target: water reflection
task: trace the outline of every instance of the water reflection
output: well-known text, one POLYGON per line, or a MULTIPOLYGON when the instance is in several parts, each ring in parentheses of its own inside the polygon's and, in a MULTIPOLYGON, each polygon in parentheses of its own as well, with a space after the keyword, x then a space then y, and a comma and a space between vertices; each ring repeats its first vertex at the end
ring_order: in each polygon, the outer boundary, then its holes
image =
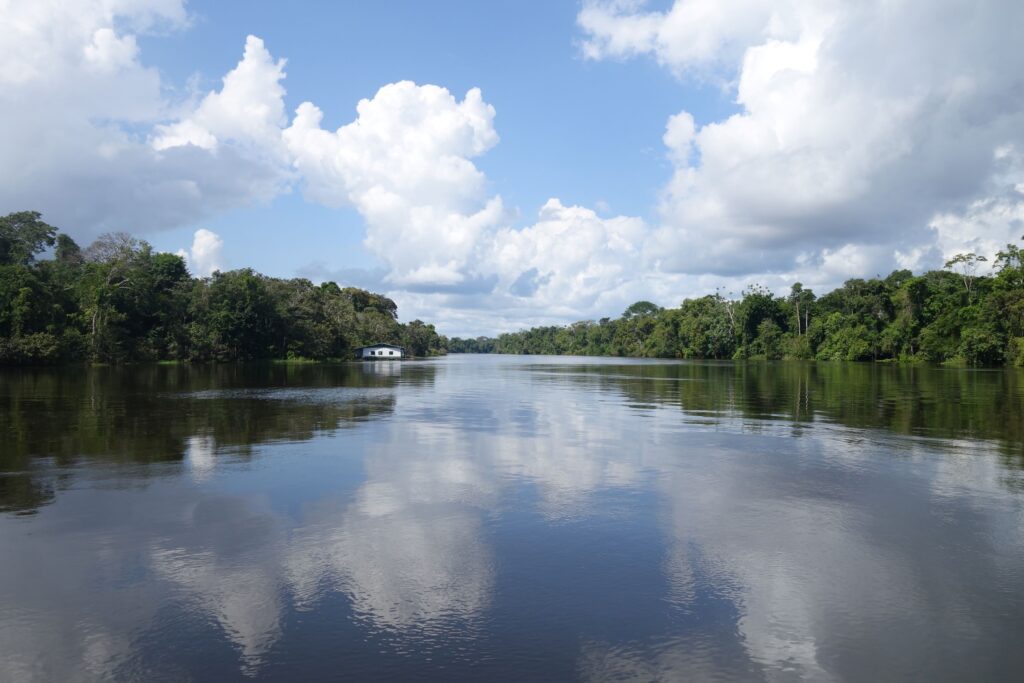
POLYGON ((486 510, 494 505, 497 491, 482 463, 474 460, 458 443, 452 431, 448 443, 435 425, 412 422, 397 425, 379 440, 369 443, 364 458, 365 479, 345 506, 338 508, 331 504, 316 506, 307 514, 303 528, 295 535, 288 568, 289 578, 304 590, 295 591, 304 604, 314 600, 317 592, 341 588, 352 597, 354 613, 378 628, 402 630, 416 625, 420 637, 451 635, 468 627, 487 605, 493 581, 493 560, 481 533, 486 510))
POLYGON ((44 369, 0 372, 0 434, 4 434, 4 447, 0 455, 0 510, 30 511, 53 500, 55 491, 69 484, 68 478, 48 479, 51 463, 66 468, 85 462, 133 465, 129 477, 174 473, 165 467, 145 469, 138 466, 183 462, 196 478, 208 475, 216 460, 216 447, 244 457, 257 445, 277 441, 307 440, 393 411, 396 385, 422 386, 433 382, 434 366, 425 363, 405 373, 376 371, 354 364, 329 365, 145 366, 124 369, 108 368, 58 370, 44 369))
POLYGON ((280 636, 282 600, 278 578, 279 568, 268 553, 281 543, 279 524, 269 510, 254 509, 252 503, 231 496, 201 499, 183 510, 187 515, 173 536, 153 539, 148 550, 150 567, 156 577, 175 586, 190 604, 191 611, 204 613, 222 627, 223 631, 239 651, 243 672, 257 671, 262 657, 280 636))
POLYGON ((631 399, 633 407, 677 405, 695 425, 725 417, 742 417, 746 420, 784 421, 799 435, 799 428, 817 420, 858 429, 882 429, 899 434, 951 439, 974 438, 991 440, 1004 446, 1008 454, 1024 458, 1024 371, 1013 369, 987 370, 862 363, 808 363, 792 362, 739 364, 716 362, 625 362, 612 366, 590 360, 560 365, 536 365, 535 373, 557 383, 568 380, 580 385, 620 391, 631 399))
POLYGON ((212 473, 215 466, 215 455, 216 445, 213 437, 209 435, 197 436, 187 438, 184 459, 192 475, 196 480, 201 481, 209 477, 212 473))
POLYGON ((1014 636, 1024 628, 1024 543, 1019 422, 1022 405, 1018 375, 875 366, 674 364, 555 359, 455 358, 436 362, 325 366, 139 369, 140 375, 104 369, 69 379, 60 373, 15 373, 2 385, 3 425, 13 447, 3 453, 0 499, 11 514, 0 516, 0 547, 15 550, 0 565, 0 680, 231 680, 241 678, 375 678, 656 680, 709 679, 1014 678, 1024 667, 1014 636))

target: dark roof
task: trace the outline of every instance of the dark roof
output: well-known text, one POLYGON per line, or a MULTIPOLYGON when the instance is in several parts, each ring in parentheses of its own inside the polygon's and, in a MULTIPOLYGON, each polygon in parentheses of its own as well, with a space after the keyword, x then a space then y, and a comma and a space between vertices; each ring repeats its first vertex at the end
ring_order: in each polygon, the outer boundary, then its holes
POLYGON ((356 348, 357 351, 364 349, 379 348, 391 348, 398 349, 405 352, 405 348, 401 346, 393 344, 383 343, 378 343, 356 348))

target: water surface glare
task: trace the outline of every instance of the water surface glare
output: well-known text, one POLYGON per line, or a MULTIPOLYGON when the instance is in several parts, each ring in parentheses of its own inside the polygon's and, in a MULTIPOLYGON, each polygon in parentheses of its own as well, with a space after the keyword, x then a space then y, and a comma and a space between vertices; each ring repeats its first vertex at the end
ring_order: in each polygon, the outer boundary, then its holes
POLYGON ((465 680, 1024 680, 1024 375, 1018 372, 847 364, 732 364, 545 357, 453 356, 429 361, 322 365, 151 366, 0 371, 0 681, 465 680))

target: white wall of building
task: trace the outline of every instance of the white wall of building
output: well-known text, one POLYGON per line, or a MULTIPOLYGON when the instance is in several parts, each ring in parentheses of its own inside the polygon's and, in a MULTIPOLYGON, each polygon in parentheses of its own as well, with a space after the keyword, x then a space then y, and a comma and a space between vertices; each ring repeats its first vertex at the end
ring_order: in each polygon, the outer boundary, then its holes
POLYGON ((396 359, 402 357, 402 350, 391 347, 376 347, 374 348, 363 348, 361 351, 361 357, 365 359, 396 359))

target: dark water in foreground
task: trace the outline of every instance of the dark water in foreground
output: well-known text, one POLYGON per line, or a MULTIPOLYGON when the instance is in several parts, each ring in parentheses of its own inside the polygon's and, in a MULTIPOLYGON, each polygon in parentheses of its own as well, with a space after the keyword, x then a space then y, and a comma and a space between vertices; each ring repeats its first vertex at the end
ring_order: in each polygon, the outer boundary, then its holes
POLYGON ((1015 372, 862 365, 737 365, 530 357, 456 356, 435 361, 321 366, 151 367, 0 372, 0 681, 418 680, 1022 680, 1024 670, 1024 377, 1015 372))

